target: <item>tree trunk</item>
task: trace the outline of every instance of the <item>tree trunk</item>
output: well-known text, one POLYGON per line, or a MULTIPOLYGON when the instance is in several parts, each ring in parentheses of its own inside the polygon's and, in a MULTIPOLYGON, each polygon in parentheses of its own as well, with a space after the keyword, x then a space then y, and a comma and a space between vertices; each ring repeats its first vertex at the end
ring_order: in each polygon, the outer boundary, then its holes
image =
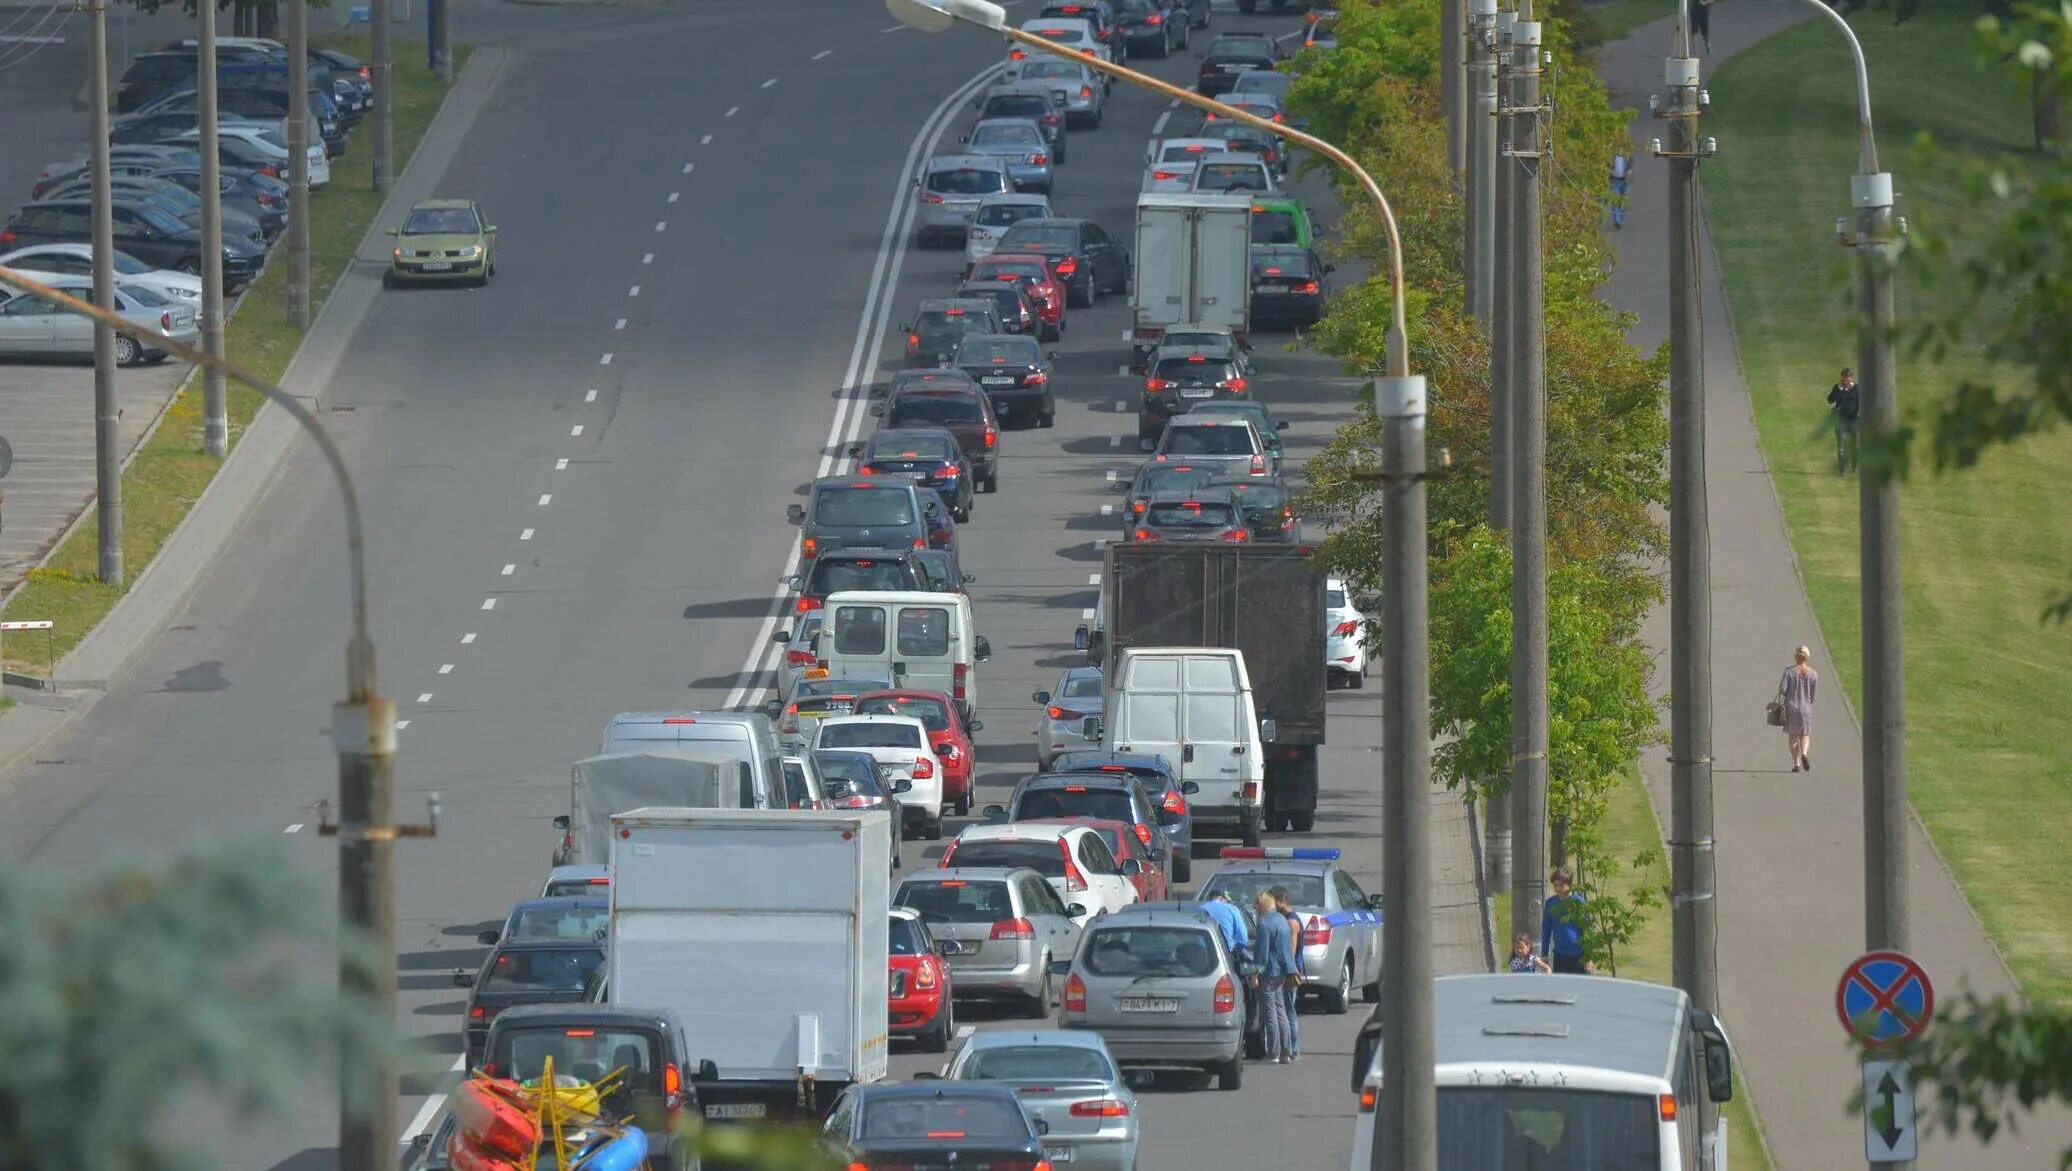
POLYGON ((266 0, 257 7, 255 17, 258 36, 273 39, 280 39, 280 30, 279 7, 277 0, 266 0))
POLYGON ((2063 153, 2065 144, 2063 132, 2063 106, 2057 69, 2054 65, 2031 72, 2032 125, 2036 149, 2041 152, 2063 153))

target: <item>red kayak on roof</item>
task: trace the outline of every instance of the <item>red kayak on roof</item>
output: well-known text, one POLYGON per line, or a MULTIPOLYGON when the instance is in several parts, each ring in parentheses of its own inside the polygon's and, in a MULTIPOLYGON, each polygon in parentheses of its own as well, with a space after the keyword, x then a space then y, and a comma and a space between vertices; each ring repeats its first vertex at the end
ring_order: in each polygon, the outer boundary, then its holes
POLYGON ((459 1086, 452 1098, 459 1133, 483 1154, 524 1161, 536 1150, 540 1137, 532 1113, 514 1082, 471 1078, 459 1086))

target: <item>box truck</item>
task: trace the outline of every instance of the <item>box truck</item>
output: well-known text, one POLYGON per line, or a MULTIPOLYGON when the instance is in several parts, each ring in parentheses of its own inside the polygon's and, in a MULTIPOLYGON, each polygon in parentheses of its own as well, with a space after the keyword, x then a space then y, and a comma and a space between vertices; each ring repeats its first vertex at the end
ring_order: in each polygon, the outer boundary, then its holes
POLYGON ((1250 324, 1250 274, 1251 202, 1248 196, 1205 193, 1145 193, 1138 196, 1132 331, 1133 369, 1145 370, 1168 329, 1183 325, 1229 328, 1242 343, 1250 324))

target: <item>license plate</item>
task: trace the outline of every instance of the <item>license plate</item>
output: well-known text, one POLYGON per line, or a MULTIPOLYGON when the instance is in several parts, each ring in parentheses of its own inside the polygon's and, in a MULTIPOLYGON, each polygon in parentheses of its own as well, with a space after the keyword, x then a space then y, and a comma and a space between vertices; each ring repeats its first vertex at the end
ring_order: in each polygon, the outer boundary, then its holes
POLYGON ((1290 291, 1284 286, 1258 286, 1253 290, 1255 295, 1273 295, 1284 294, 1290 291))
POLYGON ((749 1103, 713 1103, 704 1106, 704 1116, 711 1119, 736 1119, 765 1117, 766 1107, 764 1103, 751 1102, 749 1103))
POLYGON ((448 262, 430 262, 422 265, 423 271, 448 271, 452 269, 453 265, 448 262))
POLYGON ((1250 71, 1256 67, 1252 65, 1241 63, 1222 64, 1221 69, 1227 73, 1241 73, 1250 71))
POLYGON ((1058 1147, 1046 1146, 1044 1150, 1045 1158, 1053 1163, 1071 1162, 1075 1150, 1070 1147, 1058 1147))
POLYGON ((1138 1013, 1176 1013, 1181 1003, 1175 998, 1126 998, 1117 1000, 1118 1009, 1123 1012, 1138 1013))
POLYGON ((982 379, 983 384, 989 386, 1013 386, 1017 380, 1011 376, 989 376, 982 379))
POLYGON ((1198 399, 1211 397, 1214 393, 1214 388, 1191 388, 1181 390, 1181 397, 1187 399, 1198 399))

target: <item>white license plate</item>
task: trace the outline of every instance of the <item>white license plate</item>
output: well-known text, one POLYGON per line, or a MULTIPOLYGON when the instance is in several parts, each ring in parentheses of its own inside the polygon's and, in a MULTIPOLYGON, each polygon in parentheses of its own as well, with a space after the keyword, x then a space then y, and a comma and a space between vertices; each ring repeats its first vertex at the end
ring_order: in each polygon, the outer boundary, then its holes
POLYGON ((448 262, 433 262, 426 263, 421 266, 424 271, 450 271, 454 265, 448 262))
POLYGON ((982 379, 983 384, 989 386, 1012 386, 1017 380, 1010 376, 990 376, 982 379))
POLYGON ((1075 1149, 1068 1147, 1059 1147, 1045 1146, 1044 1151, 1045 1158, 1053 1163, 1071 1162, 1075 1149))
POLYGON ((1117 1006, 1120 1011, 1128 1013, 1176 1013, 1181 1003, 1175 998, 1128 998, 1117 1000, 1117 1006))
POLYGON ((1180 391, 1182 398, 1191 399, 1208 398, 1214 394, 1214 388, 1191 388, 1180 391))
POLYGON ((704 1116, 711 1119, 762 1118, 766 1113, 765 1103, 719 1103, 704 1105, 704 1116))
POLYGON ((1249 71, 1255 68, 1253 65, 1239 63, 1223 64, 1220 69, 1227 73, 1241 73, 1249 71))
POLYGON ((1255 295, 1275 295, 1284 294, 1290 291, 1284 286, 1257 286, 1253 291, 1255 295))

